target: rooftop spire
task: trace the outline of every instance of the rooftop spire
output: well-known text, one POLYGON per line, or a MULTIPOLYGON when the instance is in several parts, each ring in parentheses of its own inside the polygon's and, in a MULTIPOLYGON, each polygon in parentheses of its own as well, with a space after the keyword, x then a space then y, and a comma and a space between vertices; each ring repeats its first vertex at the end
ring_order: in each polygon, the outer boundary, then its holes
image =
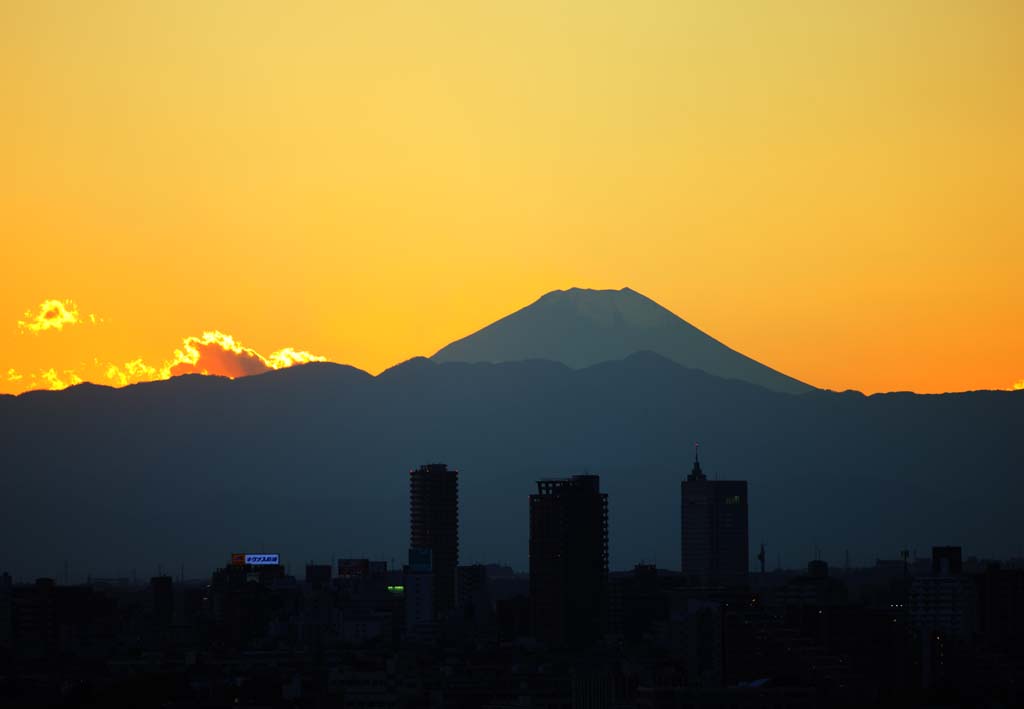
POLYGON ((702 471, 699 460, 699 443, 695 443, 695 454, 693 467, 689 476, 688 475, 688 480, 702 480, 706 479, 702 471))

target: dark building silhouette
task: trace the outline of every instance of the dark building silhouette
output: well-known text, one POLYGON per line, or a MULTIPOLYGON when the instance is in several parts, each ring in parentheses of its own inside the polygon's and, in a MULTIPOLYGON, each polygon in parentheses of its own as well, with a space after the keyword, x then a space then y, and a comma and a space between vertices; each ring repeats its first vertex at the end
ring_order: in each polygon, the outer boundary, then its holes
POLYGON ((915 631, 920 653, 920 683, 923 688, 938 691, 951 691, 963 684, 973 651, 972 642, 977 637, 978 625, 977 585, 972 577, 963 573, 961 547, 944 546, 932 548, 932 575, 916 575, 910 584, 907 602, 911 624, 915 631))
POLYGON ((285 566, 280 563, 270 564, 266 563, 254 564, 245 563, 244 555, 232 554, 231 563, 214 571, 211 580, 213 586, 239 587, 251 581, 268 586, 286 576, 285 566))
POLYGON ((433 601, 436 617, 442 617, 456 606, 456 571, 459 556, 458 519, 458 471, 448 469, 447 465, 438 463, 425 465, 410 472, 410 549, 430 549, 433 578, 433 601))
POLYGON ((162 575, 151 578, 150 583, 153 607, 153 621, 155 629, 163 632, 172 625, 174 611, 174 588, 173 579, 169 576, 162 575))
POLYGON ((346 646, 358 646, 369 641, 397 642, 404 625, 404 598, 405 588, 403 571, 389 571, 385 561, 373 561, 367 558, 346 558, 338 560, 338 574, 328 588, 334 591, 335 603, 341 619, 339 642, 346 646))
POLYGON ((0 575, 0 650, 6 649, 10 644, 12 633, 12 591, 13 581, 11 576, 6 571, 0 575))
POLYGON ((350 578, 364 578, 384 576, 388 570, 386 561, 372 561, 367 558, 342 558, 337 560, 337 573, 338 577, 343 579, 350 578))
POLYGON ((537 481, 538 493, 530 496, 530 544, 529 548, 531 621, 534 636, 554 646, 584 646, 599 639, 603 630, 608 578, 608 537, 607 494, 600 492, 598 475, 578 475, 567 479, 537 481))
POLYGON ((963 572, 962 553, 962 548, 958 546, 937 546, 932 548, 932 575, 937 576, 944 576, 957 575, 963 572))
POLYGON ((59 635, 57 617, 56 582, 50 578, 38 578, 33 585, 17 589, 13 595, 12 622, 13 639, 16 645, 21 647, 25 654, 34 657, 43 657, 55 651, 59 635))
POLYGON ((671 614, 671 589, 678 586, 678 573, 659 572, 655 565, 638 563, 631 572, 618 572, 610 575, 609 588, 608 630, 610 635, 633 642, 639 642, 647 634, 651 633, 656 624, 667 622, 671 614))
POLYGON ((479 626, 483 626, 492 619, 492 607, 488 577, 486 567, 480 564, 461 566, 457 568, 457 606, 463 619, 474 623, 479 626))
POLYGON ((330 586, 332 575, 332 568, 330 565, 314 564, 307 564, 305 568, 305 582, 314 588, 326 588, 330 586))
POLYGON ((498 636, 501 641, 512 641, 530 635, 530 601, 525 595, 517 595, 512 597, 496 600, 495 607, 496 621, 498 625, 498 636))
POLYGON ((913 626, 926 633, 965 637, 973 634, 976 624, 975 609, 976 605, 975 586, 971 578, 963 574, 961 547, 932 547, 932 574, 916 576, 910 586, 908 603, 913 626))
POLYGON ((436 576, 433 570, 432 551, 428 548, 410 548, 408 552, 408 563, 403 570, 403 585, 406 639, 418 643, 430 643, 436 638, 438 607, 436 600, 436 576))
POLYGON ((681 569, 683 574, 702 584, 741 585, 746 582, 749 566, 747 481, 708 481, 701 468, 697 453, 690 475, 681 484, 681 569))
POLYGON ((212 625, 211 637, 216 645, 236 650, 249 646, 254 640, 265 633, 272 616, 271 588, 280 583, 294 584, 294 578, 286 575, 283 564, 245 564, 245 555, 232 554, 231 563, 213 572, 204 601, 204 613, 212 625))
POLYGON ((817 608, 844 605, 848 598, 848 590, 842 581, 830 576, 827 562, 820 560, 809 561, 806 574, 794 576, 773 591, 773 600, 777 606, 786 607, 808 606, 817 608))

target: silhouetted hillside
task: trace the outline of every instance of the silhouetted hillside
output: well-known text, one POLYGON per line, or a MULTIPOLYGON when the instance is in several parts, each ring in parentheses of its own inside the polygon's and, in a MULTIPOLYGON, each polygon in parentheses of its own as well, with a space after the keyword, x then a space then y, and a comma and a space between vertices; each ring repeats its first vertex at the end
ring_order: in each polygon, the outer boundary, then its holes
POLYGON ((610 494, 611 567, 624 568, 644 559, 672 568, 679 564, 679 481, 690 468, 693 441, 700 440, 707 475, 750 480, 751 552, 764 540, 772 566, 779 551, 785 565, 802 565, 817 547, 837 562, 848 548, 855 564, 908 547, 924 553, 931 544, 963 544, 966 553, 1009 555, 1020 553, 1019 499, 1022 493, 1024 393, 984 392, 930 396, 816 392, 794 397, 686 368, 654 353, 639 354, 577 370, 545 360, 494 364, 436 363, 419 357, 375 377, 347 366, 312 364, 232 381, 194 375, 118 389, 89 385, 0 399, 0 567, 22 577, 57 574, 67 558, 73 576, 147 574, 185 562, 187 575, 200 575, 240 550, 280 552, 295 570, 309 559, 348 555, 402 560, 408 541, 408 469, 427 461, 444 461, 460 470, 462 561, 499 560, 526 567, 528 500, 535 479, 590 470, 610 494))
POLYGON ((719 377, 745 381, 776 391, 799 394, 811 391, 811 387, 761 364, 725 346, 648 298, 628 288, 617 290, 572 289, 548 293, 532 304, 464 338, 447 345, 433 356, 437 362, 502 362, 535 359, 543 359, 561 362, 573 368, 581 368, 607 361, 621 359, 635 352, 653 351, 686 367, 699 369, 719 377))

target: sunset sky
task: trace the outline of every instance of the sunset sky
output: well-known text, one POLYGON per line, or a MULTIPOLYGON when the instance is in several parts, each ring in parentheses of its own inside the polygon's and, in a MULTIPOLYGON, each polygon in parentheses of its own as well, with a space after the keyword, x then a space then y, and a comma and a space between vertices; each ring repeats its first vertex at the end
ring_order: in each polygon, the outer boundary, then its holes
POLYGON ((190 2, 0 1, 0 393, 63 386, 81 380, 117 384, 191 370, 208 349, 235 348, 259 371, 317 357, 373 371, 436 350, 559 287, 634 288, 714 337, 767 365, 821 388, 939 392, 1024 385, 1024 1, 970 1, 524 2, 190 2))

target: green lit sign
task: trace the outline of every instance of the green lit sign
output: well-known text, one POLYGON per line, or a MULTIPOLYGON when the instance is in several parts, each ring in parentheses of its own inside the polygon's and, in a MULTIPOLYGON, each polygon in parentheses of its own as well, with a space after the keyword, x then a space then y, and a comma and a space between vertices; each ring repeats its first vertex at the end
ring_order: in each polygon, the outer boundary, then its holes
POLYGON ((387 591, 391 593, 398 594, 404 594, 404 586, 400 585, 387 585, 387 591))

